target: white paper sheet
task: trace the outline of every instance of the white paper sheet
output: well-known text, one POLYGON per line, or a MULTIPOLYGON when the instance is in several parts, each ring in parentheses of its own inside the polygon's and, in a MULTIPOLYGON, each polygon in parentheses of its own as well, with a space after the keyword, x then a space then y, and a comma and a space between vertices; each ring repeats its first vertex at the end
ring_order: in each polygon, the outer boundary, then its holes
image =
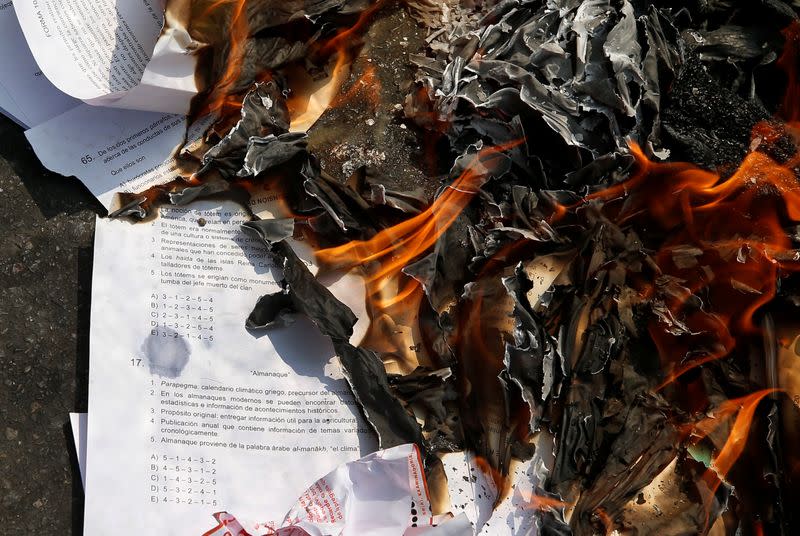
POLYGON ((20 108, 17 106, 15 101, 0 82, 0 113, 8 117, 22 127, 27 127, 26 123, 21 118, 22 116, 20 108))
POLYGON ((76 106, 79 102, 60 91, 45 77, 34 60, 16 17, 13 3, 9 0, 0 0, 0 109, 19 123, 27 127, 39 124, 76 106))
POLYGON ((69 415, 71 428, 74 442, 75 450, 80 472, 82 484, 85 490, 86 478, 85 480, 86 460, 86 442, 88 422, 88 413, 77 413, 71 412, 69 415))
POLYGON ((272 266, 264 249, 238 229, 246 214, 235 205, 204 202, 189 208, 168 207, 154 221, 136 225, 120 221, 97 220, 91 323, 88 450, 85 535, 106 534, 111 526, 117 535, 138 534, 158 527, 162 534, 202 534, 211 513, 229 508, 249 518, 281 518, 304 489, 339 463, 352 460, 374 449, 371 436, 334 361, 331 344, 307 321, 299 319, 292 327, 256 337, 244 330, 244 321, 259 295, 277 290, 272 266))
POLYGON ((184 114, 188 111, 190 100, 197 90, 194 78, 196 59, 190 52, 194 44, 186 31, 178 28, 169 29, 162 33, 164 16, 162 2, 155 0, 31 0, 14 4, 19 22, 33 56, 47 78, 64 93, 95 105, 184 114))
MULTIPOLYGON (((184 116, 152 112, 96 107, 83 104, 26 132, 26 136, 45 167, 60 174, 77 176, 108 209, 116 191, 136 192, 173 179, 176 164, 171 154, 184 138, 186 120, 184 116)), ((198 125, 197 132, 201 130, 204 125, 198 125)))

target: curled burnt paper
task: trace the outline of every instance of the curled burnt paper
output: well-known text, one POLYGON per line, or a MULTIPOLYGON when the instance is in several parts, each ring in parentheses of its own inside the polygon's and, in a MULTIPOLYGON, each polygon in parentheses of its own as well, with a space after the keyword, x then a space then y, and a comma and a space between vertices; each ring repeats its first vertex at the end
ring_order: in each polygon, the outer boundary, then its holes
POLYGON ((254 233, 265 242, 283 270, 284 291, 260 298, 247 322, 248 329, 267 329, 281 319, 289 311, 307 316, 332 341, 354 395, 361 406, 368 420, 376 430, 381 448, 388 448, 406 443, 422 444, 420 427, 391 393, 385 369, 374 353, 352 346, 349 341, 356 318, 348 307, 342 303, 312 275, 308 268, 297 256, 282 236, 274 231, 274 225, 264 225, 259 222, 251 222, 242 227, 248 232, 254 233))

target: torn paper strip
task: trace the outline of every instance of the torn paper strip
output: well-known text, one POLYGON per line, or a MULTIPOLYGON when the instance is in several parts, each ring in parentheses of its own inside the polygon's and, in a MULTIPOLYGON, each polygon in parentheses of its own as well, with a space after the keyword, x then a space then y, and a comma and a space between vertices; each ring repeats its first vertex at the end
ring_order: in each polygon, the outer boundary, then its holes
POLYGON ((86 489, 86 438, 88 422, 88 413, 76 413, 72 412, 69 414, 70 422, 70 426, 72 431, 76 455, 83 488, 86 489))

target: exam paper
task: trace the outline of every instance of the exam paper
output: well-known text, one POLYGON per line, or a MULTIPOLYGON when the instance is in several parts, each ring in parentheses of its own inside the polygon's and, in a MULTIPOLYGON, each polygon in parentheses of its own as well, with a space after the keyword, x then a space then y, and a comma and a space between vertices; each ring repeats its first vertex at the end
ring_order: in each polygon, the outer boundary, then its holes
MULTIPOLYGON (((87 458, 92 459, 87 474, 86 534, 103 534, 110 521, 108 508, 136 509, 125 522, 132 532, 158 526, 203 527, 204 516, 224 508, 254 514, 281 517, 304 488, 339 463, 373 450, 375 446, 333 358, 332 347, 307 320, 300 319, 290 328, 257 339, 244 330, 244 321, 258 296, 276 289, 274 268, 263 250, 238 230, 246 215, 238 206, 203 203, 184 208, 165 207, 156 221, 132 226, 126 222, 97 220, 90 378, 90 413, 87 458), (181 413, 186 402, 207 404, 204 395, 237 398, 248 402, 226 400, 224 405, 240 407, 229 414, 190 406, 190 416, 181 413), (278 414, 297 406, 310 405, 304 421, 263 426, 259 419, 303 417, 265 417, 273 407, 278 414), (123 493, 112 488, 119 479, 141 485, 123 493), (120 467, 117 459, 138 460, 120 467), (120 431, 119 422, 134 423, 120 431), (247 390, 268 392, 251 395, 247 390)), ((183 138, 183 116, 81 106, 27 133, 43 164, 63 174, 77 174, 105 205, 110 206, 115 190, 136 191, 174 178, 173 150, 183 138), (63 137, 63 131, 80 123, 84 136, 63 137)), ((267 193, 257 198, 261 203, 276 199, 267 193)), ((355 299, 363 301, 363 288, 355 299)))
POLYGON ((33 58, 14 12, 14 4, 9 0, 0 0, 0 110, 23 126, 30 127, 39 124, 75 106, 80 102, 59 91, 43 74, 33 58))
POLYGON ((223 510, 235 511, 249 519, 280 519, 304 489, 338 464, 355 459, 375 449, 372 434, 362 419, 329 343, 309 321, 299 318, 292 326, 257 337, 245 331, 244 321, 259 295, 277 290, 276 271, 263 247, 238 229, 247 214, 233 203, 201 202, 188 207, 164 207, 153 222, 136 224, 104 219, 97 220, 92 301, 87 455, 85 535, 106 534, 111 526, 117 535, 138 534, 157 528, 164 534, 201 534, 207 527, 208 514, 223 510))
POLYGON ((195 45, 187 32, 177 26, 162 30, 164 20, 163 3, 157 0, 30 0, 13 4, 18 20, 33 56, 47 78, 64 93, 94 105, 183 114, 188 112, 190 100, 197 92, 195 81, 196 58, 190 53, 195 45))
MULTIPOLYGON (((186 117, 181 115, 97 107, 83 104, 26 132, 26 136, 43 165, 49 169, 67 176, 76 175, 107 209, 111 207, 115 192, 139 192, 151 186, 167 182, 175 177, 177 163, 172 156, 175 149, 183 143, 186 127, 186 117)), ((189 135, 191 139, 198 137, 206 125, 199 121, 189 135)))

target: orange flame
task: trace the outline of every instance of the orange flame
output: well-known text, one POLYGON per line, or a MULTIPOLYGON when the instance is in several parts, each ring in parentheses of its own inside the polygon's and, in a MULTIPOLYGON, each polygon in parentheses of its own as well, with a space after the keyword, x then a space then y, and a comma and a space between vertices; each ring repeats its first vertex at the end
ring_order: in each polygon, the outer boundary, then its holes
POLYGON ((775 389, 765 389, 739 399, 726 401, 726 404, 734 404, 739 406, 739 411, 727 440, 712 464, 717 474, 722 475, 727 475, 734 464, 743 452, 756 409, 763 398, 775 392, 775 389))
POLYGON ((595 517, 599 520, 602 525, 606 535, 612 534, 614 527, 614 521, 603 508, 597 508, 593 513, 595 517))
POLYGON ((339 53, 326 83, 309 94, 293 92, 287 100, 287 105, 291 120, 290 130, 296 132, 307 131, 327 109, 349 74, 350 57, 344 53, 339 53))
POLYGON ((338 32, 332 37, 320 43, 315 43, 311 56, 331 57, 335 56, 335 63, 325 84, 310 94, 292 94, 287 103, 290 114, 292 131, 307 131, 327 109, 339 106, 361 94, 363 89, 367 89, 366 95, 369 103, 376 109, 379 102, 379 87, 376 87, 377 79, 374 66, 369 65, 359 79, 355 81, 349 90, 343 94, 339 93, 350 73, 350 66, 354 58, 353 48, 359 41, 358 37, 375 14, 386 4, 386 0, 379 0, 360 13, 359 17, 353 25, 338 32))
POLYGON ((348 48, 353 41, 355 41, 359 33, 363 31, 365 27, 376 13, 385 6, 388 0, 378 0, 362 11, 354 25, 339 32, 320 47, 320 52, 325 55, 329 55, 335 52, 339 52, 348 48))
POLYGON ((354 81, 346 91, 339 92, 347 79, 350 72, 350 60, 348 55, 340 52, 336 57, 336 61, 328 81, 321 87, 309 94, 303 94, 293 93, 287 101, 287 105, 291 119, 290 131, 307 131, 326 110, 339 107, 356 100, 362 100, 368 105, 368 110, 374 112, 380 104, 380 94, 381 88, 375 67, 371 64, 367 65, 360 76, 354 81))
POLYGON ((347 269, 375 261, 380 261, 380 267, 369 275, 368 282, 379 286, 385 278, 398 274, 401 269, 432 247, 436 241, 452 224, 478 191, 479 186, 485 175, 478 166, 489 162, 494 156, 519 144, 522 141, 514 141, 501 145, 482 149, 475 158, 472 163, 432 204, 427 210, 390 228, 383 230, 367 241, 352 241, 340 246, 317 251, 317 258, 327 266, 347 269))
POLYGON ((744 450, 756 410, 760 402, 767 396, 776 393, 777 389, 764 389, 743 397, 724 401, 714 412, 714 416, 701 420, 694 424, 683 427, 683 431, 690 436, 690 440, 695 444, 712 433, 723 424, 734 414, 738 414, 723 446, 712 460, 710 469, 705 472, 703 479, 708 487, 708 493, 704 500, 706 504, 706 527, 710 520, 710 511, 711 503, 718 487, 742 454, 744 450))
MULTIPOLYGON (((665 303, 675 319, 681 319, 692 334, 681 337, 672 336, 656 325, 651 326, 651 334, 661 354, 672 367, 660 389, 686 372, 702 364, 728 355, 735 345, 737 335, 757 332, 753 319, 758 309, 774 297, 779 270, 796 270, 797 263, 782 256, 792 248, 781 218, 793 222, 800 221, 800 185, 791 169, 760 152, 750 152, 735 173, 723 180, 718 174, 684 163, 657 163, 649 161, 637 145, 631 144, 631 151, 636 161, 636 172, 629 180, 589 196, 588 200, 603 199, 610 207, 621 203, 615 218, 621 224, 634 221, 652 222, 669 236, 655 259, 661 273, 678 279, 684 287, 682 291, 668 296, 665 303), (707 353, 687 363, 680 362, 709 332, 717 339, 711 343, 706 342, 707 353), (689 246, 694 248, 689 265, 680 265, 674 257, 689 246), (692 296, 707 296, 715 309, 698 308, 692 296)), ((653 288, 646 285, 641 293, 652 294, 653 288)))
POLYGON ((377 108, 380 103, 380 82, 378 78, 376 69, 373 64, 369 64, 364 69, 360 77, 344 92, 339 94, 333 98, 329 106, 332 107, 338 107, 343 105, 360 97, 364 99, 373 111, 377 108))
POLYGON ((800 84, 798 84, 797 66, 800 59, 800 22, 794 21, 791 25, 784 30, 783 34, 786 41, 783 51, 780 57, 777 61, 777 65, 783 69, 787 76, 787 89, 784 96, 781 112, 782 117, 789 123, 796 123, 800 118, 800 84))
MULTIPOLYGON (((321 265, 328 268, 348 270, 358 266, 364 266, 364 277, 368 310, 373 325, 383 322, 391 327, 395 319, 402 316, 413 322, 414 312, 423 297, 422 288, 418 281, 403 274, 402 269, 416 259, 426 253, 452 224, 477 193, 487 173, 500 153, 517 145, 519 140, 498 146, 485 148, 475 155, 471 163, 425 211, 392 227, 382 230, 370 239, 352 241, 343 245, 317 251, 316 256, 321 265)), ((385 335, 398 340, 392 341, 383 343, 397 349, 415 347, 416 343, 405 338, 393 328, 385 335)), ((400 372, 409 372, 419 364, 411 358, 398 366, 400 372)))
MULTIPOLYGON (((636 163, 630 179, 590 195, 575 207, 555 206, 551 219, 554 223, 590 203, 601 200, 604 214, 620 225, 630 225, 639 232, 664 237, 654 257, 651 277, 633 275, 631 281, 643 298, 661 301, 665 308, 648 328, 663 363, 666 376, 657 389, 663 389, 690 370, 731 354, 741 337, 761 333, 756 318, 758 311, 775 297, 781 274, 800 270, 800 254, 794 248, 787 227, 800 221, 800 182, 797 171, 800 158, 800 87, 796 67, 800 57, 800 23, 795 23, 784 32, 787 44, 778 64, 787 72, 788 86, 779 112, 786 123, 774 120, 757 123, 752 130, 750 150, 736 170, 727 177, 687 163, 658 163, 650 161, 635 142, 629 147, 636 163), (795 145, 794 155, 780 162, 766 154, 777 144, 792 140, 795 145)), ((763 389, 743 397, 720 403, 711 417, 680 428, 690 442, 697 443, 731 421, 727 437, 718 449, 703 477, 705 484, 706 529, 717 489, 743 454, 759 403, 777 389, 763 389)), ((602 509, 593 513, 608 532, 613 522, 602 509)), ((691 404, 702 405, 707 398, 694 396, 696 387, 687 384, 691 404)))
MULTIPOLYGON (((251 34, 248 14, 249 0, 212 0, 203 8, 199 6, 192 20, 203 21, 213 29, 225 24, 226 30, 221 37, 212 32, 207 36, 215 47, 224 47, 224 67, 218 78, 211 84, 197 115, 213 114, 225 121, 236 116, 242 104, 244 93, 241 89, 243 69, 248 48, 247 44, 251 34)), ((329 105, 347 78, 349 65, 354 57, 353 48, 359 44, 358 34, 363 31, 375 13, 385 5, 385 0, 380 0, 361 12, 357 20, 353 25, 338 32, 328 39, 311 44, 310 56, 325 60, 335 55, 336 59, 328 83, 315 95, 293 95, 290 99, 290 109, 294 131, 307 130, 329 105)), ((263 81, 272 75, 266 71, 256 75, 256 81, 263 81)), ((300 82, 290 78, 290 87, 303 86, 300 82)))
POLYGON ((541 511, 553 509, 560 509, 568 507, 568 503, 558 499, 551 497, 536 494, 532 494, 524 499, 526 503, 525 507, 529 509, 541 510, 541 511))
POLYGON ((244 60, 247 39, 249 35, 249 26, 246 14, 246 9, 247 0, 216 0, 208 5, 200 17, 201 19, 208 18, 218 10, 225 9, 228 19, 228 29, 227 38, 228 48, 224 71, 213 87, 208 97, 202 114, 213 114, 219 116, 224 116, 229 113, 234 112, 240 108, 242 97, 236 95, 233 89, 240 77, 244 60))
MULTIPOLYGON (((784 31, 786 45, 778 63, 787 72, 788 86, 780 112, 791 124, 782 126, 776 122, 761 122, 753 128, 751 149, 735 172, 727 178, 687 163, 657 163, 649 161, 637 144, 630 144, 636 171, 627 181, 588 196, 587 201, 604 200, 604 210, 616 210, 615 219, 619 224, 637 222, 642 229, 662 232, 668 237, 655 257, 658 276, 668 276, 673 284, 662 298, 671 316, 682 323, 682 334, 669 333, 659 321, 651 323, 650 332, 665 366, 666 374, 660 390, 692 369, 730 354, 739 336, 758 333, 754 318, 759 309, 774 298, 780 273, 798 270, 799 264, 784 226, 800 221, 800 184, 794 171, 800 160, 800 152, 783 164, 758 151, 764 143, 767 147, 792 133, 800 141, 791 123, 800 119, 800 88, 796 71, 800 41, 800 23, 794 23, 784 31)), ((645 282, 639 288, 643 297, 653 298, 659 287, 645 282)), ((555 220, 565 216, 564 207, 556 207, 555 220)))

